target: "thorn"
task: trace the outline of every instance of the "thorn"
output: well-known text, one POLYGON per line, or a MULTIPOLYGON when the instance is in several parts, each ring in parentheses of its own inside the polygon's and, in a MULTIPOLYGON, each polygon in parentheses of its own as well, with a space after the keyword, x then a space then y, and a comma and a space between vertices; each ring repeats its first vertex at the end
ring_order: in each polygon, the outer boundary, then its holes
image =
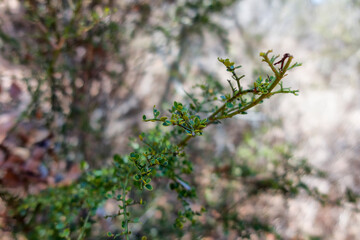
POLYGON ((286 53, 282 56, 284 57, 273 65, 277 65, 277 64, 281 63, 280 71, 284 71, 283 70, 284 61, 288 58, 292 56, 288 53, 286 53))

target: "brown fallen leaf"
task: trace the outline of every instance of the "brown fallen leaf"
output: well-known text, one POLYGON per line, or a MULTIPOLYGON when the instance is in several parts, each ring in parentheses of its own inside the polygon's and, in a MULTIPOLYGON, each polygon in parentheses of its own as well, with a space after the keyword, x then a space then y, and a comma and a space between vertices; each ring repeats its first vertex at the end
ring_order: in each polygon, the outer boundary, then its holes
POLYGON ((10 87, 9 91, 10 97, 14 100, 18 100, 22 91, 18 84, 17 83, 13 81, 10 87))

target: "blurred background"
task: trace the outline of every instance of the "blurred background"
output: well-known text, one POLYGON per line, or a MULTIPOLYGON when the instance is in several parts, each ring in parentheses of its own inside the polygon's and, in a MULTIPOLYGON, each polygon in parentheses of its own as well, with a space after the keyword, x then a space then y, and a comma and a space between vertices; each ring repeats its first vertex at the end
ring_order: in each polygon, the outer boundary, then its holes
MULTIPOLYGON (((227 87, 230 76, 216 58, 228 58, 243 66, 240 70, 249 84, 267 69, 259 58, 259 52, 271 49, 277 54, 290 53, 302 66, 290 72, 283 85, 301 90, 299 96, 287 95, 276 96, 248 113, 210 127, 204 137, 190 141, 189 153, 194 163, 195 181, 198 186, 200 197, 216 210, 210 214, 217 215, 226 206, 238 203, 234 209, 242 216, 256 216, 267 221, 283 239, 360 239, 360 215, 348 204, 324 206, 318 201, 304 192, 292 197, 266 192, 243 199, 241 183, 225 176, 234 176, 245 169, 235 167, 246 163, 263 172, 274 170, 283 159, 303 160, 326 173, 327 177, 304 177, 303 181, 334 199, 342 195, 360 194, 360 29, 360 0, 226 0, 222 1, 190 0, 148 0, 68 1, 1 0, 0 5, 0 164, 1 190, 22 197, 38 193, 44 189, 70 184, 82 174, 81 163, 85 161, 91 170, 110 164, 113 153, 128 154, 131 148, 130 138, 138 136, 141 132, 154 127, 151 123, 142 123, 142 114, 151 114, 153 105, 166 111, 174 101, 189 101, 187 93, 196 93, 193 85, 205 83, 227 87)), ((226 232, 223 228, 209 224, 197 238, 184 235, 182 239, 240 239, 235 231, 226 232)), ((147 212, 149 239, 176 239, 149 219, 161 218, 162 210, 155 207, 147 212)), ((0 239, 16 239, 5 214, 12 208, 4 199, 0 203, 0 239)), ((165 195, 159 194, 155 199, 166 208, 168 203, 165 195)), ((116 223, 103 222, 103 229, 116 228, 116 223)), ((107 231, 98 229, 93 235, 94 239, 107 231)), ((275 239, 275 235, 267 234, 259 239, 275 239)), ((111 212, 112 205, 108 203, 102 211, 111 212)), ((25 238, 21 232, 15 236, 25 238)))

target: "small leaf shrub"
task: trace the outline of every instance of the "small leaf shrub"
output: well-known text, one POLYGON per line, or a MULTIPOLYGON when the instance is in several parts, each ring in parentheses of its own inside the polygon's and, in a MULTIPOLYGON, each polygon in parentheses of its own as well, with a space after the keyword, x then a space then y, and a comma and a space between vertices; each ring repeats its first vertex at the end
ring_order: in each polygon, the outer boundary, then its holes
POLYGON ((165 4, 175 6, 175 17, 171 22, 175 27, 149 24, 153 6, 145 2, 124 4, 118 9, 122 16, 120 24, 112 19, 113 1, 105 5, 97 1, 80 1, 38 1, 25 1, 25 16, 29 21, 24 23, 37 26, 33 36, 18 40, 2 34, 2 39, 11 47, 3 50, 8 57, 30 66, 33 72, 31 77, 37 80, 33 86, 31 79, 25 79, 32 100, 27 110, 20 118, 39 118, 60 137, 61 155, 68 163, 73 161, 67 158, 73 153, 81 159, 85 159, 81 165, 82 175, 68 184, 49 186, 41 192, 19 197, 2 188, 0 195, 9 209, 6 223, 15 237, 23 235, 30 239, 175 239, 185 236, 195 239, 208 237, 228 238, 232 236, 246 238, 256 235, 263 237, 267 234, 282 239, 280 235, 264 216, 239 214, 238 208, 253 201, 258 196, 265 193, 282 195, 286 198, 294 197, 303 191, 323 204, 341 205, 347 202, 356 203, 359 197, 348 188, 345 196, 333 199, 303 181, 304 176, 327 177, 324 173, 313 167, 305 160, 293 159, 289 145, 268 143, 263 149, 256 144, 262 140, 245 136, 236 156, 221 156, 221 160, 213 156, 213 149, 204 149, 200 156, 206 160, 209 182, 201 182, 203 175, 198 169, 203 167, 196 159, 191 149, 196 147, 195 138, 206 138, 206 129, 228 123, 226 119, 248 114, 250 110, 277 94, 298 94, 297 90, 284 87, 284 80, 293 68, 300 66, 291 54, 272 55, 272 51, 260 52, 260 58, 267 69, 266 75, 259 76, 247 87, 243 82, 244 76, 239 73, 241 66, 228 59, 217 58, 231 78, 227 81, 208 77, 206 83, 194 85, 195 91, 187 93, 187 100, 173 102, 167 110, 161 110, 161 106, 153 106, 152 114, 142 115, 143 124, 152 124, 152 128, 139 134, 136 139, 131 139, 132 151, 127 155, 114 154, 110 167, 100 160, 110 152, 101 133, 107 121, 105 117, 100 119, 100 129, 95 129, 89 124, 90 114, 102 105, 105 109, 109 104, 108 97, 116 94, 116 88, 109 93, 102 89, 98 95, 88 95, 92 85, 96 84, 101 72, 112 79, 113 86, 119 86, 126 77, 130 56, 125 53, 134 35, 157 31, 161 32, 169 42, 177 43, 180 50, 175 61, 170 64, 171 74, 184 79, 179 67, 186 64, 187 44, 192 35, 203 37, 203 29, 209 29, 218 36, 225 47, 227 43, 224 30, 209 17, 232 5, 236 1, 184 1, 178 4, 173 1, 155 1, 158 5, 165 4), (116 59, 124 70, 120 74, 107 71, 105 64, 113 52, 120 52, 116 59), (272 165, 271 170, 257 161, 262 157, 272 165), (117 209, 109 214, 103 209, 110 203, 117 209), (86 56, 77 62, 80 49, 86 49, 86 56), (78 149, 68 143, 74 138, 79 140, 78 149), (223 235, 219 236, 215 229, 221 229, 223 235), (91 148, 101 149, 101 155, 91 148), (125 27, 132 18, 137 20, 125 27), (43 102, 47 103, 50 108, 44 107, 43 102))
MULTIPOLYGON (((151 130, 141 133, 137 140, 141 144, 133 144, 133 152, 126 156, 114 155, 113 166, 89 171, 74 183, 68 186, 47 189, 39 194, 31 195, 22 199, 16 199, 18 207, 14 208, 11 213, 17 224, 13 226, 15 232, 24 232, 29 239, 47 238, 45 239, 84 239, 91 231, 92 225, 100 220, 97 212, 105 201, 111 199, 117 203, 118 209, 117 213, 103 217, 111 219, 121 219, 121 231, 108 232, 107 237, 117 239, 132 239, 132 229, 141 224, 149 202, 153 202, 153 192, 173 191, 179 203, 172 209, 178 213, 173 220, 173 226, 163 230, 161 224, 156 226, 160 232, 169 231, 179 237, 189 231, 195 236, 207 235, 210 223, 199 222, 199 218, 204 215, 221 225, 225 232, 235 231, 237 235, 246 238, 253 234, 271 233, 280 238, 277 232, 262 219, 255 217, 249 219, 241 217, 233 210, 239 202, 218 206, 216 200, 209 198, 204 201, 206 205, 193 209, 194 202, 199 201, 198 189, 192 184, 194 164, 186 150, 190 140, 202 135, 207 127, 221 123, 226 119, 242 114, 276 94, 289 93, 297 95, 298 91, 283 87, 283 81, 289 70, 301 64, 292 63, 293 57, 287 54, 280 60, 285 62, 280 68, 275 65, 279 55, 272 56, 270 51, 260 54, 261 59, 270 68, 271 76, 257 78, 249 88, 243 88, 241 80, 244 76, 239 77, 237 72, 240 67, 227 59, 219 59, 233 78, 228 81, 229 87, 228 93, 215 91, 207 85, 200 85, 203 94, 198 98, 192 94, 188 104, 175 101, 167 113, 161 113, 154 105, 152 117, 143 115, 143 122, 153 122, 157 125, 151 130), (208 215, 212 208, 217 209, 219 216, 208 215), (40 212, 42 216, 41 220, 37 217, 40 212)), ((216 166, 213 171, 219 177, 243 182, 246 186, 246 199, 267 191, 281 194, 288 197, 295 197, 302 189, 322 203, 341 204, 345 201, 356 201, 358 196, 349 190, 352 199, 341 198, 331 201, 316 189, 309 186, 300 179, 303 175, 326 176, 322 172, 311 167, 305 160, 293 163, 287 150, 281 148, 271 154, 281 154, 275 157, 277 166, 274 170, 263 175, 261 170, 250 164, 216 166)), ((133 237, 147 239, 148 233, 144 224, 144 231, 136 231, 145 235, 133 237)), ((169 221, 164 211, 165 217, 159 221, 169 221)), ((230 193, 224 193, 224 198, 230 193)), ((3 192, 3 197, 8 196, 3 192)))

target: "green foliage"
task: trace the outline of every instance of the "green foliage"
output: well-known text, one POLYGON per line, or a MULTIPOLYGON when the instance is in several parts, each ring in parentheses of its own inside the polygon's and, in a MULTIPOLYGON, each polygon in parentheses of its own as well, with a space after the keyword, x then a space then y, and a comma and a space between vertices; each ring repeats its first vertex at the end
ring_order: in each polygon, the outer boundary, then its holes
MULTIPOLYGON (((272 233, 279 238, 273 227, 257 216, 243 217, 235 209, 241 202, 234 199, 232 186, 239 183, 245 185, 242 190, 248 199, 266 192, 280 194, 286 197, 296 197, 302 190, 324 204, 331 203, 340 205, 346 202, 357 203, 359 196, 347 188, 345 198, 330 200, 328 196, 309 186, 302 180, 303 176, 325 177, 323 173, 314 168, 305 161, 292 161, 290 152, 280 146, 271 146, 262 150, 249 140, 240 147, 238 159, 232 156, 215 164, 213 172, 216 183, 201 185, 195 181, 197 164, 187 148, 191 139, 204 135, 206 128, 215 124, 224 123, 225 119, 244 114, 274 95, 290 93, 296 95, 299 91, 283 87, 283 81, 289 70, 302 65, 293 61, 293 56, 286 54, 278 61, 279 55, 271 57, 271 51, 260 53, 261 60, 268 66, 268 75, 257 77, 247 89, 241 81, 245 76, 238 73, 241 66, 228 59, 217 58, 230 75, 229 87, 225 88, 222 82, 207 74, 205 84, 198 84, 194 87, 201 90, 201 94, 187 93, 188 102, 175 101, 166 113, 153 106, 153 116, 142 115, 143 122, 148 122, 155 125, 151 130, 141 133, 138 140, 133 140, 132 152, 126 156, 114 155, 111 166, 105 166, 99 161, 100 168, 92 168, 84 172, 80 178, 66 186, 50 187, 40 193, 17 199, 6 193, 0 193, 11 209, 10 215, 14 220, 12 225, 14 233, 22 233, 30 239, 84 239, 92 234, 92 227, 104 218, 121 222, 115 232, 106 231, 102 237, 117 239, 147 239, 147 235, 155 239, 159 236, 183 236, 187 231, 195 237, 203 236, 220 224, 226 236, 232 230, 239 236, 247 238, 254 234, 272 233), (157 206, 157 210, 162 213, 158 221, 151 219, 143 224, 143 219, 151 205, 156 204, 157 196, 168 194, 173 207, 169 209, 164 206, 157 206), (97 213, 107 201, 115 201, 118 208, 115 214, 104 216, 97 213), (212 190, 222 180, 227 181, 221 193, 222 199, 211 198, 212 190), (256 160, 263 156, 275 166, 270 170, 256 164, 256 160), (154 227, 158 233, 151 233, 154 227)), ((87 75, 90 82, 96 81, 98 72, 106 72, 103 63, 111 51, 120 51, 131 43, 131 36, 155 29, 163 33, 169 41, 177 41, 181 50, 171 69, 173 75, 181 75, 179 68, 189 36, 193 34, 203 36, 203 29, 209 29, 218 35, 226 48, 225 30, 211 20, 210 15, 221 12, 236 1, 184 1, 176 7, 175 31, 165 25, 149 26, 145 24, 154 8, 146 3, 128 5, 123 11, 125 22, 127 10, 135 8, 139 15, 132 28, 126 29, 111 19, 111 13, 116 10, 97 1, 89 3, 90 12, 81 15, 86 3, 80 0, 61 4, 62 9, 55 8, 56 3, 51 1, 47 4, 25 1, 26 17, 38 26, 35 38, 29 38, 24 48, 19 50, 20 42, 0 31, 0 38, 12 48, 20 62, 35 65, 33 76, 38 80, 35 88, 27 81, 32 100, 26 115, 30 117, 35 115, 43 100, 50 104, 51 110, 45 113, 48 126, 52 126, 59 114, 65 118, 64 125, 57 126, 58 133, 63 135, 64 157, 68 152, 67 139, 71 138, 74 130, 81 130, 78 136, 81 142, 79 151, 84 153, 89 142, 81 138, 81 133, 90 132, 96 136, 97 131, 89 125, 89 113, 96 109, 103 96, 86 98, 89 86, 76 86, 76 79, 87 75), (68 61, 77 57, 74 48, 90 49, 95 56, 80 62, 68 61), (67 86, 63 85, 64 76, 70 77, 71 94, 67 94, 67 86), (49 86, 50 94, 42 93, 43 85, 49 86), (61 13, 66 10, 71 13, 69 19, 61 13), (70 100, 61 102, 59 95, 70 100), (100 15, 96 10, 96 6, 101 7, 100 15), (57 73, 63 73, 63 77, 57 78, 57 73), (34 58, 30 62, 24 55, 34 58)), ((122 55, 119 59, 125 69, 130 57, 122 55)), ((87 161, 100 159, 100 156, 88 156, 87 161)), ((107 72, 113 80, 120 76, 107 72)), ((87 169, 90 165, 83 161, 83 169, 87 169)))
MULTIPOLYGON (((51 188, 38 195, 30 196, 24 199, 14 214, 35 218, 30 223, 39 226, 31 233, 30 238, 41 237, 60 236, 68 238, 77 234, 84 235, 94 220, 90 221, 101 204, 107 199, 112 198, 120 203, 118 213, 109 217, 122 217, 122 232, 116 234, 108 233, 114 237, 123 235, 129 238, 130 234, 130 224, 138 222, 138 218, 133 218, 129 207, 144 204, 141 195, 141 191, 154 191, 153 179, 163 178, 168 180, 170 189, 176 192, 183 209, 178 211, 178 216, 174 223, 175 227, 182 229, 188 220, 193 226, 201 213, 191 209, 190 199, 195 199, 197 196, 195 188, 183 178, 193 172, 193 165, 185 152, 185 147, 190 139, 202 134, 203 130, 209 125, 244 112, 260 103, 262 99, 268 98, 273 95, 272 91, 284 76, 291 61, 291 57, 285 67, 280 73, 274 72, 273 82, 266 87, 266 92, 259 91, 255 88, 243 90, 240 85, 240 79, 235 72, 234 64, 226 60, 221 60, 233 76, 238 85, 238 89, 231 87, 232 95, 224 94, 226 97, 220 100, 222 106, 212 106, 214 112, 204 119, 199 116, 201 107, 195 109, 175 101, 169 112, 170 116, 161 116, 160 111, 153 107, 153 118, 149 119, 143 115, 144 122, 160 122, 164 127, 173 126, 172 130, 164 132, 159 126, 150 131, 139 136, 142 146, 138 146, 126 157, 114 155, 114 167, 91 171, 83 176, 76 184, 59 188, 51 188), (44 228, 36 224, 35 216, 42 211, 47 211, 47 218, 50 223, 49 228, 44 228), (139 191, 135 200, 131 192, 135 191, 134 186, 139 191), (249 101, 244 100, 244 95, 252 95, 249 101), (79 229, 78 223, 82 223, 82 227, 79 229), (179 143, 175 141, 184 137, 179 143)), ((270 183, 259 183, 262 187, 285 188, 272 183, 273 179, 269 179, 270 183)), ((270 51, 262 55, 263 60, 273 69, 272 62, 267 59, 270 51)), ((206 97, 209 93, 207 86, 202 86, 206 97)), ((199 100, 193 97, 194 101, 200 104, 199 100)), ((212 101, 218 101, 215 96, 212 101)), ((25 227, 18 231, 25 231, 25 227)), ((282 91, 286 93, 291 91, 282 91)))
MULTIPOLYGON (((288 58, 283 68, 275 68, 274 63, 274 57, 269 58, 270 51, 260 54, 261 58, 269 67, 273 75, 263 82, 261 76, 255 80, 253 88, 243 89, 240 81, 244 76, 238 77, 236 71, 240 66, 234 67, 235 63, 228 60, 219 59, 232 75, 237 87, 233 87, 230 80, 230 94, 218 92, 209 92, 209 86, 201 85, 203 92, 202 96, 212 100, 211 113, 206 117, 201 117, 203 106, 202 102, 192 95, 191 99, 197 107, 175 101, 169 112, 169 116, 162 115, 154 106, 153 111, 153 118, 148 119, 144 114, 143 121, 161 123, 152 130, 143 133, 138 137, 142 145, 134 145, 134 151, 124 158, 116 154, 113 159, 113 167, 90 171, 83 176, 74 184, 58 188, 50 188, 38 195, 32 195, 22 200, 13 215, 32 219, 17 226, 16 231, 27 232, 28 238, 52 238, 61 237, 67 239, 77 236, 82 240, 95 222, 96 210, 108 199, 113 199, 119 203, 119 210, 117 214, 105 217, 120 218, 123 231, 116 233, 108 232, 107 236, 115 238, 122 236, 130 240, 132 224, 141 224, 138 217, 133 217, 131 209, 136 206, 140 207, 146 205, 142 198, 152 199, 146 196, 146 192, 158 190, 153 180, 162 179, 166 180, 170 189, 175 192, 182 206, 178 211, 173 226, 179 229, 195 227, 199 230, 203 228, 197 220, 199 216, 206 212, 204 208, 200 211, 193 210, 190 203, 197 200, 197 190, 192 184, 185 180, 187 175, 191 175, 193 171, 193 164, 185 152, 185 148, 191 138, 201 135, 205 129, 210 125, 244 112, 254 107, 275 94, 282 93, 293 93, 297 92, 290 89, 283 89, 281 80, 285 77, 293 57, 288 58), (42 226, 36 216, 41 212, 45 212, 47 227, 42 226), (161 126, 173 128, 169 131, 164 131, 161 126), (31 226, 36 226, 30 232, 31 226), (221 105, 214 104, 219 101, 221 105), (276 90, 277 85, 280 89, 276 90)), ((274 191, 287 196, 296 196, 301 189, 324 203, 328 200, 326 195, 320 194, 316 189, 312 189, 300 179, 303 174, 312 175, 317 173, 304 161, 294 165, 288 162, 289 156, 285 150, 282 162, 273 162, 277 166, 271 174, 263 177, 260 171, 246 163, 231 166, 232 172, 227 177, 234 178, 246 183, 248 196, 259 194, 266 191, 274 191)), ((239 236, 248 237, 251 232, 273 232, 272 228, 255 218, 251 220, 242 219, 235 213, 230 213, 231 207, 222 213, 221 220, 225 231, 231 229, 237 231, 239 236)), ((347 194, 349 202, 355 202, 357 197, 349 190, 347 194)))
POLYGON ((199 116, 195 115, 191 115, 188 108, 184 107, 182 103, 179 103, 175 101, 170 112, 172 114, 170 119, 169 121, 167 117, 156 118, 160 115, 160 112, 154 108, 154 118, 152 119, 146 119, 146 117, 144 114, 143 119, 146 123, 147 122, 149 121, 154 122, 158 121, 163 122, 162 126, 168 126, 173 125, 178 126, 184 130, 189 136, 195 136, 196 134, 201 135, 202 133, 202 129, 206 127, 207 121, 207 119, 205 119, 201 120, 199 116))
POLYGON ((55 188, 50 188, 37 195, 31 195, 21 200, 21 203, 14 214, 20 216, 24 221, 22 224, 18 224, 14 227, 14 231, 24 232, 30 239, 45 238, 56 238, 56 236, 69 237, 71 232, 72 234, 76 233, 81 235, 81 232, 90 230, 91 224, 88 217, 95 215, 96 211, 108 197, 108 192, 113 191, 121 184, 119 177, 118 179, 114 168, 109 169, 101 169, 90 172, 79 179, 77 183, 67 186, 55 188), (37 217, 40 213, 44 215, 44 219, 38 219, 37 217), (47 227, 42 226, 42 222, 47 222, 47 227), (25 221, 24 217, 31 219, 29 221, 25 221))

